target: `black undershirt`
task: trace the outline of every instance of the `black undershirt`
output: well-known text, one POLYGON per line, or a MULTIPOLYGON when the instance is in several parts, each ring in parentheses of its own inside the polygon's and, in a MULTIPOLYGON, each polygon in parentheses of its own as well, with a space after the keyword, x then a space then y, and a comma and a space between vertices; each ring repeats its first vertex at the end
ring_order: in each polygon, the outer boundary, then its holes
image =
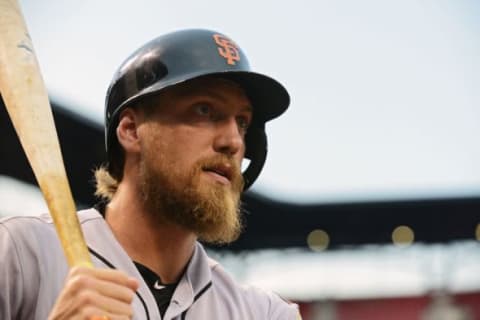
MULTIPOLYGON (((147 267, 137 262, 133 261, 139 272, 151 291, 155 299, 160 312, 162 318, 163 318, 178 283, 168 284, 163 283, 158 275, 147 267)), ((104 218, 105 216, 105 209, 107 202, 101 201, 94 206, 95 209, 101 213, 104 218)))
POLYGON ((163 318, 178 283, 168 284, 162 283, 161 279, 151 270, 145 266, 139 263, 135 262, 134 263, 142 276, 144 280, 150 289, 155 299, 160 312, 162 317, 163 318))

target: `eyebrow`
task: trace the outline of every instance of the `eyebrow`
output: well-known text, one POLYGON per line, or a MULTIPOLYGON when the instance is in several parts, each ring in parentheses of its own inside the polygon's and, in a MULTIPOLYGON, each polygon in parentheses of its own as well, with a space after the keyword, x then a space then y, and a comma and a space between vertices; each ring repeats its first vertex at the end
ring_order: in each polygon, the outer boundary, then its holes
POLYGON ((199 93, 203 95, 208 95, 212 96, 216 99, 219 100, 224 103, 226 102, 225 98, 223 97, 214 90, 213 90, 206 88, 205 89, 199 90, 199 93))
POLYGON ((241 111, 253 112, 253 107, 249 104, 250 105, 246 105, 241 111))
MULTIPOLYGON (((209 88, 205 88, 199 89, 194 90, 185 90, 184 93, 191 96, 198 94, 208 96, 210 96, 222 102, 222 103, 226 103, 227 102, 225 98, 216 92, 216 90, 213 90, 209 88)), ((239 111, 242 111, 253 112, 253 108, 251 104, 247 104, 239 111)))

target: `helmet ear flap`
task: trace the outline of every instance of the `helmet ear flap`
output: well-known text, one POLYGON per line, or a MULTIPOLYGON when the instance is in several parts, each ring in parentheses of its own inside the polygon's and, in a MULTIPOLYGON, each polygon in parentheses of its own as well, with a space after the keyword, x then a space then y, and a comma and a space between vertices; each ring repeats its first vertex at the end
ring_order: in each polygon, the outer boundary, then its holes
POLYGON ((262 170, 265 163, 266 158, 267 154, 267 139, 266 134, 264 128, 264 124, 261 126, 250 127, 245 138, 247 148, 245 154, 245 158, 249 159, 250 163, 243 173, 244 183, 244 190, 247 190, 255 181, 259 175, 262 170))

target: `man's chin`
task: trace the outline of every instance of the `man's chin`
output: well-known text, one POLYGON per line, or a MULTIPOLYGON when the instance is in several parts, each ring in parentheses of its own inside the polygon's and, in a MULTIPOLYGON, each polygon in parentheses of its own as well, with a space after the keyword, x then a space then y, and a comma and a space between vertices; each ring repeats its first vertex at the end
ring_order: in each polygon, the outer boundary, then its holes
POLYGON ((177 224, 190 230, 196 234, 200 240, 211 243, 228 243, 235 240, 240 233, 242 226, 239 207, 242 182, 242 176, 234 176, 230 179, 223 175, 202 170, 200 165, 190 173, 174 174, 166 170, 158 171, 144 164, 141 179, 141 187, 147 207, 153 212, 157 213, 159 223, 165 222, 177 224))
POLYGON ((195 221, 193 225, 195 232, 201 241, 213 244, 227 244, 237 239, 241 232, 242 226, 239 205, 239 193, 234 191, 228 186, 214 182, 213 184, 203 185, 199 191, 199 196, 203 198, 202 205, 197 208, 203 211, 202 218, 195 221))

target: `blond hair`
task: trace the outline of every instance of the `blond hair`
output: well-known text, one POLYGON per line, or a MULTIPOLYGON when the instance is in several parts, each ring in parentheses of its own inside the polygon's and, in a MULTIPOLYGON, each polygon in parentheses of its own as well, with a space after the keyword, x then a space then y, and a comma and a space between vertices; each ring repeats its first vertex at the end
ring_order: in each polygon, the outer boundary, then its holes
POLYGON ((96 196, 110 201, 117 190, 119 182, 110 174, 105 166, 101 166, 95 170, 94 174, 95 178, 96 188, 95 194, 96 196))

